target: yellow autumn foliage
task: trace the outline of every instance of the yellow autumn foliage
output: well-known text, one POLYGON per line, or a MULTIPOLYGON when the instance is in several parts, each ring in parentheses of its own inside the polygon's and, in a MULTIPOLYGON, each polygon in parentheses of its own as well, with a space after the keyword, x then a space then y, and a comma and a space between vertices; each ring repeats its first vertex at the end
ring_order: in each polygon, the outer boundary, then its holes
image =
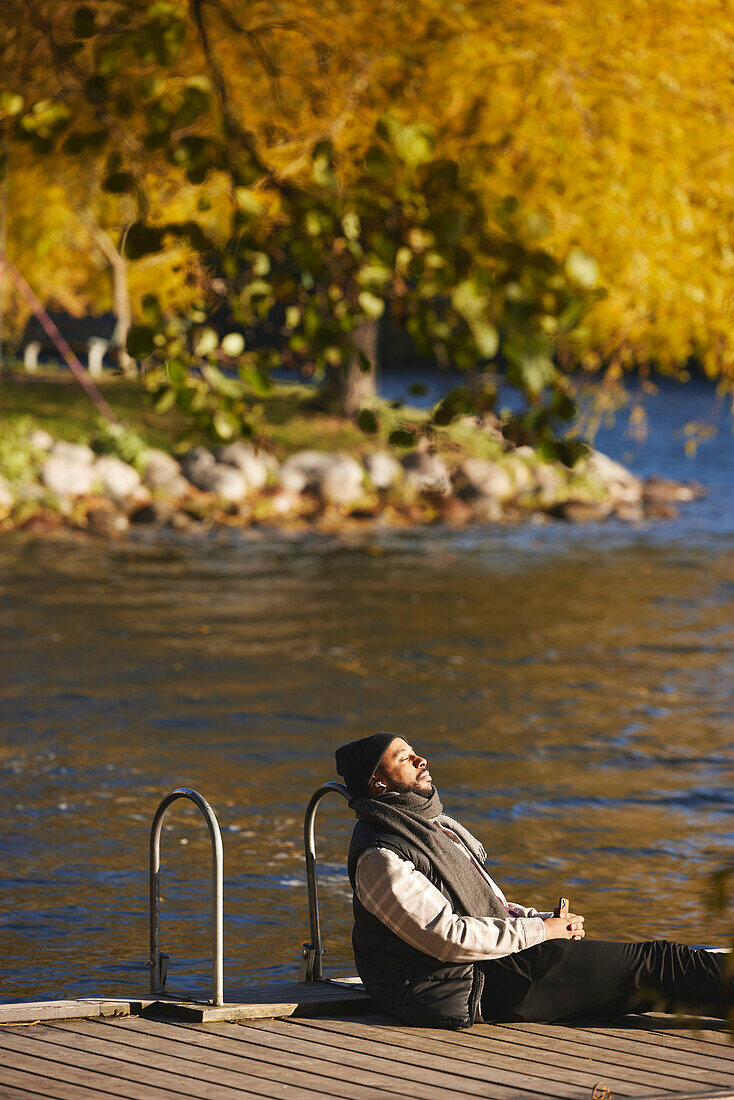
MULTIPOLYGON (((734 181, 729 133, 734 111, 734 6, 711 0, 395 0, 226 0, 202 4, 212 50, 227 79, 233 115, 256 138, 263 161, 285 176, 310 171, 309 151, 316 139, 334 142, 339 170, 349 179, 362 163, 377 119, 388 111, 404 121, 431 125, 438 149, 465 164, 489 203, 514 194, 528 213, 527 230, 560 256, 577 247, 596 257, 606 295, 589 314, 586 366, 618 369, 645 362, 676 373, 695 355, 710 375, 734 380, 734 342, 730 322, 734 290, 734 181)), ((190 292, 192 269, 186 258, 168 253, 130 268, 136 299, 151 285, 171 301, 190 292)), ((213 176, 199 186, 181 183, 171 168, 172 194, 163 178, 156 183, 168 220, 175 203, 186 217, 202 192, 213 192, 212 218, 228 201, 213 176)), ((53 224, 64 202, 41 175, 47 168, 20 167, 23 192, 44 191, 44 223, 59 249, 69 247, 67 233, 57 243, 53 224)), ((20 260, 42 274, 44 256, 33 254, 28 209, 10 201, 9 240, 20 260)), ((174 68, 179 76, 204 71, 205 60, 193 29, 174 68)), ((37 0, 57 29, 70 22, 77 4, 37 0)), ((55 265, 55 278, 78 295, 80 283, 71 263, 55 265)), ((45 80, 36 67, 31 84, 36 95, 45 80)), ((44 64, 44 46, 34 42, 36 66, 44 64)), ((190 6, 178 0, 171 7, 188 14, 190 6)), ((96 263, 87 262, 90 288, 96 263)))

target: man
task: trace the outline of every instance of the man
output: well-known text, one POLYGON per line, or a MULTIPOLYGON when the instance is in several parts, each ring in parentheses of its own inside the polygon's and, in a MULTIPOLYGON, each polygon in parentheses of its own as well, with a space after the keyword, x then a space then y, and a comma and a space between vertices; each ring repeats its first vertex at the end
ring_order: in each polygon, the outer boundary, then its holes
POLYGON ((342 746, 336 753, 337 772, 344 778, 358 820, 349 849, 348 870, 354 893, 353 943, 357 970, 369 994, 384 1011, 407 1023, 467 1027, 477 1020, 551 1021, 581 1012, 623 1013, 643 1006, 645 998, 723 1013, 734 1001, 734 981, 725 974, 724 956, 665 941, 634 943, 585 940, 583 915, 558 916, 509 902, 484 868, 485 850, 459 823, 445 815, 426 762, 399 734, 379 733, 342 746))

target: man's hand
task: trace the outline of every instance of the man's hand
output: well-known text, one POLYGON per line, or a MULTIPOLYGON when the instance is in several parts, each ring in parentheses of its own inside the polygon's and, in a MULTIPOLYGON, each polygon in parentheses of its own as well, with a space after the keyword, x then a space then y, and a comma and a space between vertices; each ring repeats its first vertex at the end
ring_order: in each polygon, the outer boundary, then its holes
POLYGON ((584 926, 585 916, 574 914, 569 914, 562 917, 549 917, 544 919, 546 940, 557 939, 581 939, 585 936, 584 926))

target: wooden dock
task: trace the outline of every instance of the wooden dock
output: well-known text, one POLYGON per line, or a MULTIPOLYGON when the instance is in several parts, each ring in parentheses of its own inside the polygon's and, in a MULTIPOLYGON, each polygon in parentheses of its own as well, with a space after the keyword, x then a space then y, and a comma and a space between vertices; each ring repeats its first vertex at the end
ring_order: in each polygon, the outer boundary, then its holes
POLYGON ((406 1027, 351 1002, 351 1014, 302 1015, 286 1011, 284 1018, 252 1018, 229 1022, 196 1023, 159 1018, 156 1005, 140 1003, 142 1015, 107 1015, 116 1002, 77 1002, 82 1006, 92 1004, 92 1018, 48 1018, 39 1022, 0 1023, 0 1099, 103 1100, 112 1097, 148 1100, 178 1100, 182 1097, 212 1100, 244 1100, 248 1097, 357 1100, 443 1100, 547 1098, 606 1100, 616 1097, 734 1100, 734 1048, 725 1022, 653 1015, 624 1017, 613 1023, 478 1025, 466 1032, 406 1027))

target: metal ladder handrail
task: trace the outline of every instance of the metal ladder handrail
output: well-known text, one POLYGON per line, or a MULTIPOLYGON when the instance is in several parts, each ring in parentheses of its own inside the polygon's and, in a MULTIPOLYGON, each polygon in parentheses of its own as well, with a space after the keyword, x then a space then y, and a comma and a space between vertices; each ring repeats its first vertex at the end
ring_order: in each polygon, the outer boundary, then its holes
POLYGON ((203 796, 191 788, 182 787, 172 791, 160 802, 152 823, 150 835, 149 860, 150 969, 150 994, 159 995, 164 994, 169 957, 160 953, 160 843, 163 818, 170 805, 179 798, 186 798, 194 802, 206 820, 212 844, 212 893, 213 915, 212 970, 212 1004, 220 1007, 223 1003, 223 850, 221 833, 217 819, 212 808, 203 796))
POLYGON ((316 871, 315 818, 317 808, 323 797, 331 791, 341 794, 348 803, 351 797, 345 785, 337 782, 327 782, 319 787, 312 796, 306 809, 304 821, 304 839, 311 942, 303 944, 299 981, 303 982, 323 980, 323 954, 318 903, 318 888, 316 871))

